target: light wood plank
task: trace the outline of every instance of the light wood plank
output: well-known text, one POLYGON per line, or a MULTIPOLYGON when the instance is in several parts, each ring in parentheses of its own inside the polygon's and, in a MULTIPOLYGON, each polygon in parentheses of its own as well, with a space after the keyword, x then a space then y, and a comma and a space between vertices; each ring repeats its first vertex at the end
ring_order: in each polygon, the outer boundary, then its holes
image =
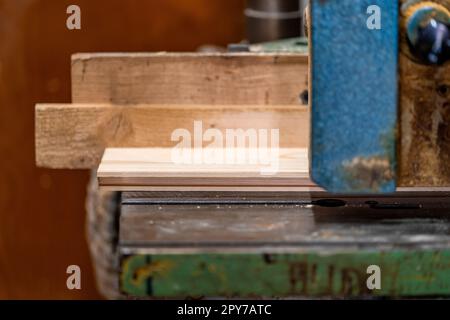
MULTIPOLYGON (((99 184, 103 189, 117 191, 150 192, 163 192, 167 195, 171 192, 188 192, 182 196, 185 197, 190 193, 201 194, 215 192, 223 192, 229 194, 239 192, 242 196, 245 192, 260 195, 276 192, 280 194, 293 193, 297 198, 319 194, 325 198, 325 191, 312 182, 309 177, 308 153, 306 148, 279 148, 278 170, 269 175, 262 173, 261 169, 268 167, 268 162, 226 164, 187 163, 177 163, 177 159, 172 156, 173 148, 106 148, 97 172, 99 184)), ((399 197, 449 197, 450 187, 420 187, 400 186, 394 194, 381 194, 376 197, 401 198, 399 197)), ((352 195, 357 198, 364 198, 368 195, 352 195)), ((340 197, 338 194, 331 195, 327 197, 340 197)), ((246 152, 257 152, 248 148, 246 152)))
POLYGON ((280 147, 307 147, 309 142, 309 121, 307 108, 299 106, 267 106, 173 105, 115 105, 93 104, 38 104, 36 108, 36 162, 39 167, 78 169, 97 168, 105 147, 172 147, 177 144, 171 140, 172 131, 181 128, 185 128, 192 132, 195 120, 202 120, 203 130, 210 128, 217 128, 223 132, 227 129, 280 129, 280 147))
POLYGON ((308 60, 307 55, 288 53, 222 53, 218 54, 184 53, 95 53, 75 54, 72 58, 72 103, 159 104, 213 104, 238 105, 242 104, 267 105, 300 104, 299 95, 302 91, 307 89, 308 60))
POLYGON ((258 155, 258 149, 234 149, 228 150, 236 153, 248 151, 246 161, 238 162, 230 163, 226 163, 224 159, 222 164, 195 163, 192 157, 192 162, 186 163, 180 163, 173 155, 174 148, 107 148, 97 171, 98 180, 100 185, 118 188, 131 186, 136 187, 145 187, 141 190, 152 188, 160 188, 173 187, 177 189, 181 187, 197 187, 214 188, 231 187, 235 188, 244 187, 255 187, 260 189, 287 187, 314 187, 309 177, 307 149, 278 149, 276 157, 265 158, 259 158, 254 162, 250 161, 249 154, 258 155), (269 172, 265 171, 270 165, 273 170, 269 172))

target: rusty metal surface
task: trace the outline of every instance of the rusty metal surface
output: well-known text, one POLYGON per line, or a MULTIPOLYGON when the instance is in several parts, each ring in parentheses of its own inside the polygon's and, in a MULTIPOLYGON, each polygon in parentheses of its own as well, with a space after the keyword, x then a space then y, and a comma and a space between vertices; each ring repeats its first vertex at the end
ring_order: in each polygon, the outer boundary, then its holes
POLYGON ((406 38, 406 21, 409 15, 411 6, 419 4, 438 4, 450 10, 450 1, 446 0, 420 1, 412 0, 402 0, 400 31, 400 69, 399 73, 400 83, 400 143, 398 147, 399 161, 399 184, 406 186, 450 186, 450 63, 448 62, 441 66, 420 64, 414 60, 410 53, 406 38))

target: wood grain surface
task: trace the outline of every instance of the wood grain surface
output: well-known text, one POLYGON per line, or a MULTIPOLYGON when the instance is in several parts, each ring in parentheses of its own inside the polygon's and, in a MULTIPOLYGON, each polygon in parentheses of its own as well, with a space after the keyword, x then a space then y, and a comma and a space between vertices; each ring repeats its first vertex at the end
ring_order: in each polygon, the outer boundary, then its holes
MULTIPOLYGON (((309 177, 308 149, 304 148, 280 148, 276 154, 259 159, 258 154, 261 150, 249 148, 219 149, 218 148, 186 149, 191 153, 186 160, 181 161, 175 148, 106 148, 98 168, 97 174, 99 185, 106 190, 121 191, 134 191, 139 193, 146 192, 186 192, 266 192, 296 192, 297 195, 314 192, 324 192, 309 177), (224 156, 216 159, 224 161, 208 162, 217 154, 224 156), (226 151, 233 155, 228 163, 225 157, 226 151), (242 161, 237 163, 239 151, 242 161), (271 165, 273 170, 266 172, 271 165)), ((448 196, 449 187, 425 187, 404 185, 398 187, 395 193, 383 194, 387 197, 412 197, 416 195, 423 197, 422 193, 426 193, 428 197, 448 196)), ((366 194, 361 194, 362 197, 370 197, 366 194)))
MULTIPOLYGON (((173 148, 107 148, 97 171, 99 185, 117 188, 118 191, 123 187, 127 188, 131 186, 139 190, 162 188, 161 190, 198 187, 210 190, 217 188, 233 188, 237 190, 242 187, 265 189, 289 187, 309 187, 314 186, 309 178, 307 149, 301 149, 285 148, 277 150, 276 158, 267 153, 267 157, 260 157, 260 150, 254 149, 235 148, 227 150, 228 154, 233 154, 228 163, 223 152, 223 163, 207 164, 202 158, 197 164, 194 153, 191 158, 192 162, 180 163, 174 157, 173 148), (242 157, 242 161, 238 161, 238 152, 242 157), (269 166, 272 170, 268 172, 269 166), (254 161, 250 160, 254 156, 254 161)), ((211 154, 225 149, 208 149, 211 154)), ((199 153, 207 151, 205 149, 199 153)))
POLYGON ((284 105, 300 105, 299 94, 307 88, 307 55, 286 53, 202 53, 163 53, 121 54, 77 54, 72 57, 72 103, 154 104, 220 104, 284 105))

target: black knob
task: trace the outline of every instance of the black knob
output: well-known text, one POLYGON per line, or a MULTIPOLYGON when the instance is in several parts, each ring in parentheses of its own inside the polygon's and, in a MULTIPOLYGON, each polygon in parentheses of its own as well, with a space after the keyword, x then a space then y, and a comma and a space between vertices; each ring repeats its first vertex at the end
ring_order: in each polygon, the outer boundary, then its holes
POLYGON ((418 9, 409 17, 407 24, 407 38, 411 53, 417 60, 425 64, 442 64, 450 59, 450 16, 445 9, 441 10, 435 7, 425 6, 418 9))

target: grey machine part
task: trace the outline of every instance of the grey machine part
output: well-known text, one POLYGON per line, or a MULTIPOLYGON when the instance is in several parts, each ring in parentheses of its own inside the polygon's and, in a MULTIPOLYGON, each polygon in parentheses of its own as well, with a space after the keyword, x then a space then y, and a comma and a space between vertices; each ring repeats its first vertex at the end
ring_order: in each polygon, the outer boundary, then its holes
POLYGON ((279 39, 299 37, 304 35, 302 24, 303 16, 303 11, 307 4, 307 0, 247 0, 246 7, 244 12, 246 20, 246 36, 249 43, 257 43, 273 41, 279 39))

